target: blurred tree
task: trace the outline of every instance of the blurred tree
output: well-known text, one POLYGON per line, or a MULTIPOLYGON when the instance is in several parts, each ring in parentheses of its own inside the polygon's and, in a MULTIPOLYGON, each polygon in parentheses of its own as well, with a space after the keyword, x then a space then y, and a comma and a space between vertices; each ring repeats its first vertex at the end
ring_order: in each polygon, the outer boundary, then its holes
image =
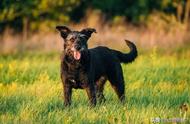
POLYGON ((32 27, 30 27, 32 23, 35 24, 34 29, 38 27, 39 25, 44 23, 44 21, 51 21, 53 22, 58 21, 65 22, 69 21, 69 15, 68 13, 74 9, 72 8, 74 8, 79 5, 80 1, 80 0, 33 0, 1 0, 0 3, 0 24, 1 28, 0 31, 3 31, 7 25, 8 26, 13 28, 17 31, 22 31, 26 32, 27 29, 32 27))
POLYGON ((25 39, 27 36, 27 29, 36 30, 54 27, 56 23, 66 23, 74 20, 78 22, 83 17, 85 12, 88 8, 95 9, 99 9, 105 16, 107 20, 113 19, 118 16, 124 16, 127 21, 138 24, 141 22, 146 21, 147 17, 154 11, 171 14, 175 15, 178 19, 178 21, 182 21, 187 23, 189 18, 190 4, 189 0, 98 0, 90 0, 92 1, 86 0, 0 0, 0 32, 4 31, 7 26, 11 27, 17 31, 23 31, 23 38, 25 39))
POLYGON ((32 17, 33 9, 37 3, 37 0, 35 2, 35 0, 33 1, 27 0, 23 2, 14 0, 2 0, 0 6, 0 12, 1 10, 0 18, 1 26, 4 28, 8 25, 18 30, 18 31, 23 29, 23 27, 27 26, 28 21, 26 21, 32 17), (22 25, 25 24, 25 26, 22 25))
POLYGON ((126 19, 131 22, 135 23, 139 23, 139 21, 144 21, 148 15, 152 13, 152 11, 158 11, 171 12, 175 12, 172 6, 170 6, 172 0, 161 0, 157 1, 153 0, 116 0, 101 0, 101 2, 96 0, 92 0, 91 5, 94 8, 99 9, 107 15, 108 19, 118 15, 122 16, 126 16, 126 19))
POLYGON ((190 0, 187 0, 186 3, 185 9, 184 20, 183 22, 187 24, 189 22, 190 10, 190 0))

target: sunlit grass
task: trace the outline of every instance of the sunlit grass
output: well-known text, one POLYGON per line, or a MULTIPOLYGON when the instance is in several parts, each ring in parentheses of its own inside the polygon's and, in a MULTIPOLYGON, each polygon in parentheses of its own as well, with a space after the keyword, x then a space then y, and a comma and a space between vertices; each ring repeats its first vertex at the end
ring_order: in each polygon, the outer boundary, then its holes
MULTIPOLYGON (((163 119, 180 118, 184 118, 184 113, 180 114, 180 105, 184 103, 188 105, 190 104, 190 64, 189 52, 178 54, 168 54, 166 55, 158 54, 156 48, 153 51, 147 54, 140 55, 134 63, 126 65, 122 64, 124 73, 127 102, 124 105, 120 103, 108 82, 106 85, 105 92, 106 102, 103 104, 99 104, 94 108, 90 108, 88 105, 88 99, 86 93, 82 90, 74 90, 73 95, 72 104, 70 108, 65 108, 63 104, 62 93, 62 86, 59 73, 60 69, 60 60, 59 53, 50 53, 46 54, 28 53, 21 56, 19 55, 8 55, 0 57, 0 123, 118 123, 131 124, 135 123, 137 124, 141 123, 145 124, 152 123, 151 120, 157 117, 163 119)), ((190 123, 190 113, 188 109, 185 116, 186 120, 184 123, 190 123)))

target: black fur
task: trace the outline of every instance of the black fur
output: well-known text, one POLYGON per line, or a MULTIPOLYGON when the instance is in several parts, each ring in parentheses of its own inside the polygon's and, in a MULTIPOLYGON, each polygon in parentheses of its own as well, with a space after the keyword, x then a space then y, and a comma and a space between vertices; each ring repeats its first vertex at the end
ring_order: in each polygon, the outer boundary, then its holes
POLYGON ((128 63, 133 61, 137 56, 137 50, 135 45, 131 41, 125 40, 130 49, 130 53, 123 53, 119 51, 110 49, 106 47, 100 46, 92 49, 88 49, 87 42, 93 32, 97 33, 96 30, 92 28, 87 28, 80 31, 71 31, 68 27, 64 26, 57 26, 56 28, 60 33, 64 41, 64 50, 62 55, 61 66, 61 77, 63 85, 64 93, 64 97, 65 105, 71 105, 71 100, 72 90, 73 88, 78 89, 78 88, 86 90, 91 105, 94 106, 96 105, 96 97, 100 99, 101 102, 105 100, 103 93, 104 85, 107 79, 108 79, 118 96, 121 101, 124 101, 125 97, 125 91, 123 74, 120 62, 121 63, 128 63))

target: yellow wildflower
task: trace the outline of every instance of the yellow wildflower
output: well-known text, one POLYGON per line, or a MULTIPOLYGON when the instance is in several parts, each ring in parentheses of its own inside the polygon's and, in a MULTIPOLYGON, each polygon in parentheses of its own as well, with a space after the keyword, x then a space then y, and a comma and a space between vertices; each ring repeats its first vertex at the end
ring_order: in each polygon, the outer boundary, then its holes
POLYGON ((188 85, 186 81, 180 81, 176 87, 175 88, 177 91, 181 92, 185 90, 187 87, 188 89, 188 85))
POLYGON ((16 69, 16 65, 17 67, 16 61, 13 61, 8 64, 9 72, 10 75, 14 75, 16 69))
POLYGON ((3 64, 1 62, 0 65, 0 71, 3 67, 3 64))
POLYGON ((129 85, 129 89, 135 90, 141 88, 142 87, 142 83, 138 81, 136 82, 135 82, 129 85))
POLYGON ((164 91, 168 91, 174 88, 173 84, 172 84, 169 82, 161 82, 157 84, 156 83, 155 89, 158 90, 164 91))
POLYGON ((41 73, 38 78, 39 81, 41 82, 45 82, 49 80, 49 74, 48 76, 47 72, 43 73, 41 73))
POLYGON ((17 83, 13 82, 9 87, 10 92, 11 91, 15 91, 17 88, 17 83))

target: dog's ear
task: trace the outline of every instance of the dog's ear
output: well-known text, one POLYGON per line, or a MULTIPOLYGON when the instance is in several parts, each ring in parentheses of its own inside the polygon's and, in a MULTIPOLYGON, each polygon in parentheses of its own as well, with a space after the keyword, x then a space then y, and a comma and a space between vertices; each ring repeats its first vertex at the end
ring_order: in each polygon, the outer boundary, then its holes
POLYGON ((64 26, 56 26, 56 28, 60 33, 63 38, 66 39, 66 38, 71 31, 68 27, 64 26))
POLYGON ((90 38, 92 33, 97 33, 96 30, 97 29, 91 28, 86 28, 82 30, 79 32, 87 36, 87 40, 90 38))

